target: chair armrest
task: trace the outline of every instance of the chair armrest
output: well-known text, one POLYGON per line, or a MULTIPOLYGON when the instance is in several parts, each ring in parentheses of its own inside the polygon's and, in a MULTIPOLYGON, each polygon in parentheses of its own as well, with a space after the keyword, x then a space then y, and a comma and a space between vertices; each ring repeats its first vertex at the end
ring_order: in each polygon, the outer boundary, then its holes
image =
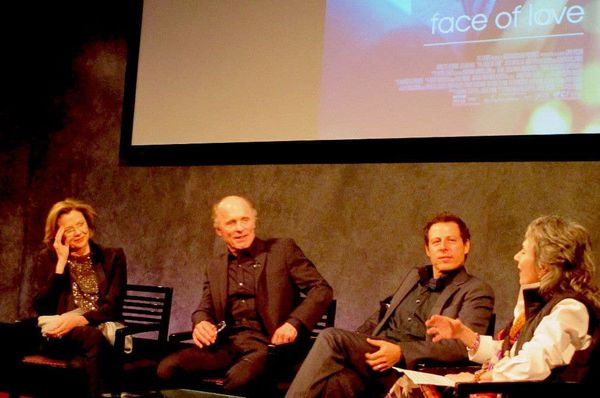
POLYGON ((153 324, 129 324, 122 328, 116 330, 116 336, 121 335, 125 336, 130 335, 146 332, 159 331, 161 326, 158 322, 153 324))
POLYGON ((466 372, 473 373, 481 369, 481 364, 471 361, 465 359, 465 360, 450 362, 445 362, 433 360, 424 360, 418 363, 414 366, 414 370, 430 373, 441 375, 461 373, 462 372, 466 372))
POLYGON ((153 332, 160 331, 161 323, 154 323, 150 324, 130 324, 116 330, 115 333, 115 341, 114 346, 117 353, 121 354, 124 352, 125 342, 125 337, 131 335, 147 332, 153 332))
POLYGON ((468 383, 457 383, 455 387, 455 398, 468 398, 470 394, 483 393, 500 393, 507 394, 511 397, 555 396, 568 396, 575 397, 582 393, 586 386, 580 383, 568 382, 520 381, 522 382, 490 382, 468 383))
POLYGON ((276 367, 283 366, 285 367, 289 364, 298 362, 301 363, 312 347, 313 340, 310 338, 305 338, 292 343, 278 345, 270 344, 268 346, 268 359, 271 367, 275 366, 276 367))
POLYGON ((192 331, 184 331, 186 332, 181 332, 171 333, 168 338, 169 343, 179 343, 192 340, 192 331))
POLYGON ((30 317, 28 318, 18 319, 13 322, 2 322, 3 324, 10 325, 16 325, 16 327, 21 327, 26 328, 33 327, 37 327, 38 323, 37 317, 30 317))
POLYGON ((293 355, 297 353, 299 349, 299 344, 289 343, 287 344, 283 344, 279 345, 271 344, 268 345, 268 353, 269 357, 273 357, 286 356, 293 355))

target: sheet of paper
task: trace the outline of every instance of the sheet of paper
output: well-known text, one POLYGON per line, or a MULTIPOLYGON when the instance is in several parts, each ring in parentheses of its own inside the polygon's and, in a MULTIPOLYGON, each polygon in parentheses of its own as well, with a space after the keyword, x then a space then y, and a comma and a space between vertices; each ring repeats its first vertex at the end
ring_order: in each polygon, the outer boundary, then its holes
POLYGON ((403 373, 407 376, 416 384, 428 384, 433 385, 454 387, 456 382, 444 376, 423 372, 407 370, 405 369, 394 367, 396 371, 403 373))

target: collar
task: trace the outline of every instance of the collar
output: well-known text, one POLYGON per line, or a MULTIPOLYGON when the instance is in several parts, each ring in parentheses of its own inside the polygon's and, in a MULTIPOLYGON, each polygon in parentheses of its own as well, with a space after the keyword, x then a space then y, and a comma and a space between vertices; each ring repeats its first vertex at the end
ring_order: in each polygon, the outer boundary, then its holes
POLYGON ((517 302, 513 314, 514 318, 517 319, 521 314, 525 314, 526 319, 531 319, 532 316, 540 310, 540 309, 546 302, 539 292, 540 282, 529 284, 521 286, 519 293, 517 302))
POLYGON ((444 273, 441 277, 437 279, 433 278, 433 269, 432 265, 428 265, 418 269, 419 281, 420 284, 425 287, 432 291, 439 291, 443 290, 445 286, 451 282, 457 274, 461 271, 463 267, 458 268, 449 272, 444 273))
POLYGON ((523 292, 525 308, 525 315, 526 319, 530 319, 546 304, 546 300, 541 296, 539 288, 539 283, 538 286, 531 288, 524 289, 523 292))
POLYGON ((264 246, 263 241, 258 238, 255 238, 251 245, 246 249, 242 250, 237 256, 232 253, 227 249, 227 257, 229 261, 239 258, 256 258, 264 250, 264 246))
POLYGON ((90 248, 90 254, 93 262, 105 263, 104 262, 105 260, 104 255, 104 251, 102 246, 96 243, 92 240, 90 238, 89 242, 90 248))

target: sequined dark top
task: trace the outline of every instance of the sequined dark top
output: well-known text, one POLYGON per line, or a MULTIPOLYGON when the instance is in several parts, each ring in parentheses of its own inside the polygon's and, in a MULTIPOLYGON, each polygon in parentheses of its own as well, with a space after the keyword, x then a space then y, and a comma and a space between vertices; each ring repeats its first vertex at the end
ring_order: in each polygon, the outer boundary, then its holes
POLYGON ((98 309, 99 289, 97 277, 93 267, 91 253, 80 257, 70 256, 67 262, 70 269, 70 279, 72 298, 75 306, 81 309, 85 312, 98 309))

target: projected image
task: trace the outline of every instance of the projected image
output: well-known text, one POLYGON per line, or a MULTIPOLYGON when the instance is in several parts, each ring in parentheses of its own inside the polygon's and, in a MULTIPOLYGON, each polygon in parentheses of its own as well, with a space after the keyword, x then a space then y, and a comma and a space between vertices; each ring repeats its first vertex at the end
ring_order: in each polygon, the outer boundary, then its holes
POLYGON ((319 137, 325 139, 494 135, 580 133, 600 131, 600 7, 597 1, 544 0, 540 1, 434 1, 388 0, 370 1, 328 0, 326 12, 319 123, 319 137))

